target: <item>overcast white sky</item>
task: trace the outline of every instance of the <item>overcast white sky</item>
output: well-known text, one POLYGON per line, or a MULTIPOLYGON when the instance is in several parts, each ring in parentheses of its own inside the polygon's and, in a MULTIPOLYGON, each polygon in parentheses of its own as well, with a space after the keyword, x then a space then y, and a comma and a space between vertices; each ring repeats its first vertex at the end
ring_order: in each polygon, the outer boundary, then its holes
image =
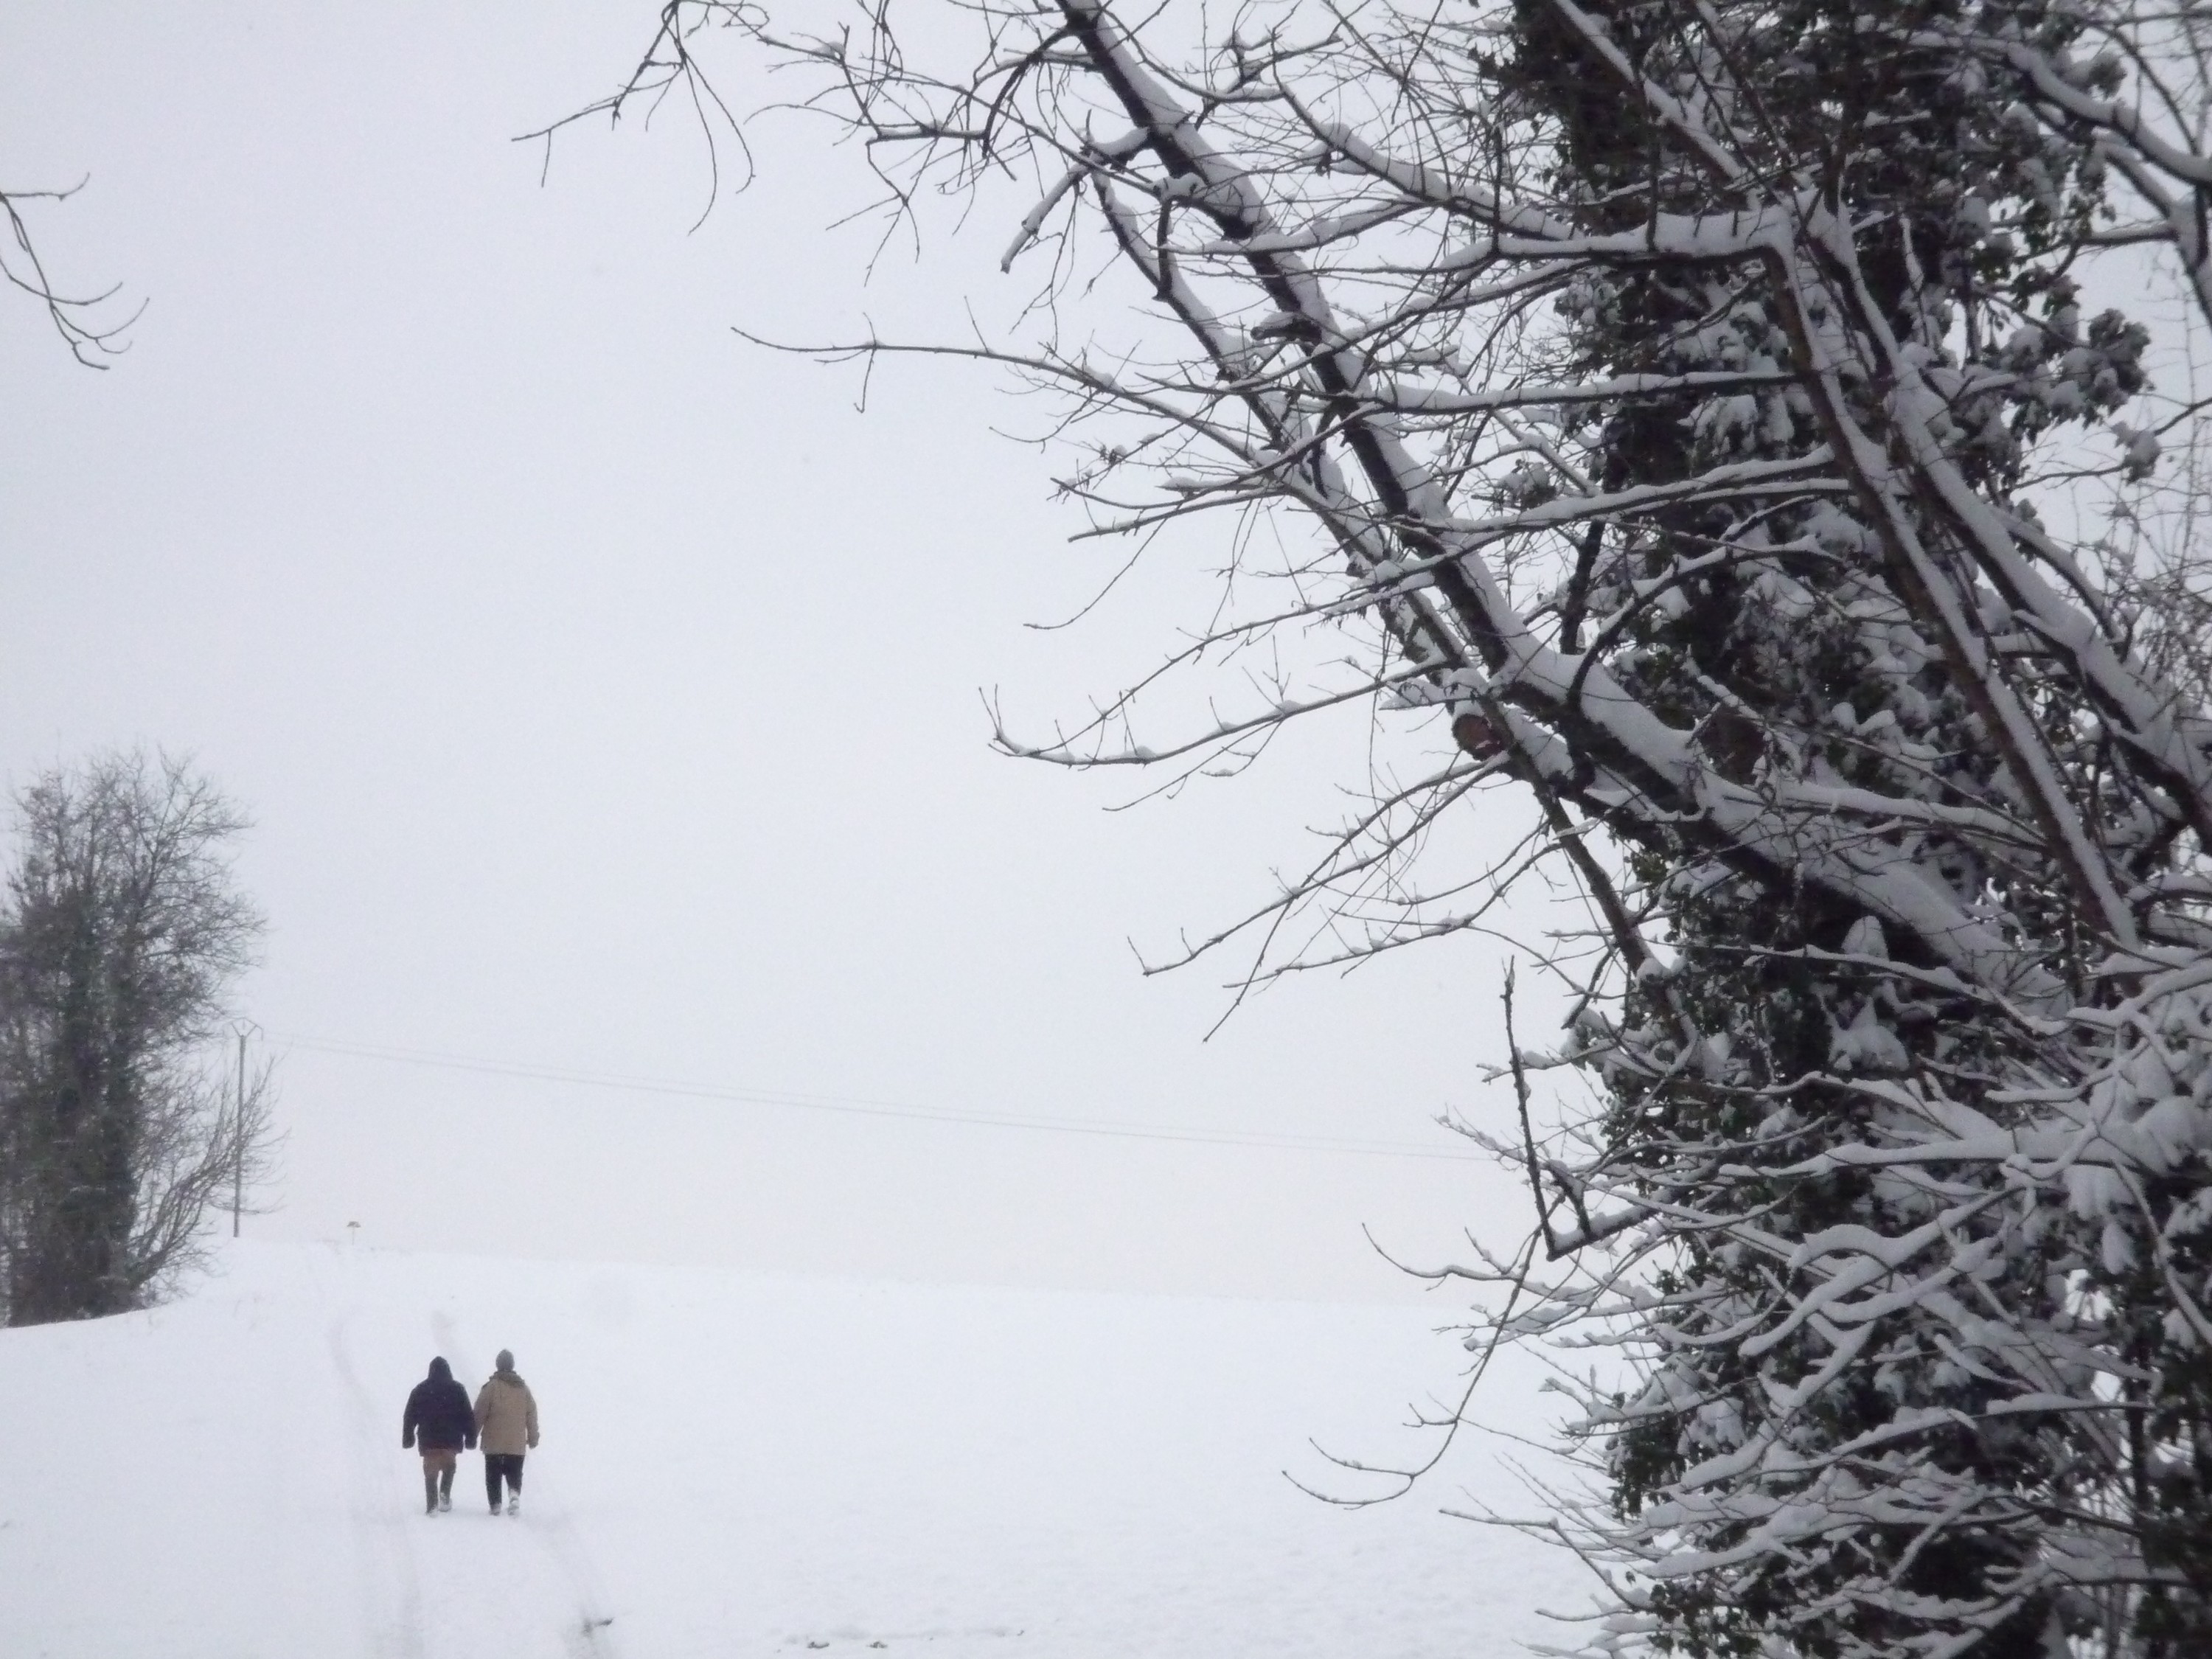
POLYGON ((865 314, 908 334, 957 332, 963 283, 984 289, 1011 226, 984 220, 860 282, 870 234, 823 229, 866 195, 854 158, 775 128, 757 185, 690 232, 708 188, 701 150, 684 127, 566 139, 541 189, 538 151, 509 139, 611 88, 649 33, 652 4, 170 4, 19 0, 0 11, 0 177, 11 190, 90 182, 35 222, 54 275, 148 301, 111 372, 76 368, 30 302, 0 301, 0 770, 8 781, 118 743, 190 750, 257 818, 240 870, 272 925, 245 1005, 281 1057, 286 1174, 258 1233, 507 1254, 711 1261, 906 1277, 1365 1299, 1410 1293, 1361 1240, 1362 1224, 1416 1258, 1457 1254, 1463 1224, 1518 1228, 1516 1188, 1431 1122, 1448 1106, 1502 1125, 1509 1101, 1479 1081, 1499 1047, 1496 947, 1468 939, 1271 992, 1202 1042, 1225 1004, 1221 970, 1141 979, 1127 940, 1158 950, 1249 905, 1358 774, 1356 729, 1286 744, 1256 775, 1115 815, 1127 778, 1079 778, 992 756, 979 687, 1039 727, 1151 662, 1196 578, 1166 570, 1071 634, 1024 629, 1075 610, 1119 556, 1068 545, 1044 460, 987 428, 1034 418, 981 378, 931 368, 878 375, 862 416, 858 372, 764 354, 732 337, 732 324, 787 339, 851 336, 865 314), (355 1045, 698 1085, 1196 1133, 1385 1142, 1431 1157, 1105 1137, 630 1091, 337 1054, 312 1044, 355 1045))

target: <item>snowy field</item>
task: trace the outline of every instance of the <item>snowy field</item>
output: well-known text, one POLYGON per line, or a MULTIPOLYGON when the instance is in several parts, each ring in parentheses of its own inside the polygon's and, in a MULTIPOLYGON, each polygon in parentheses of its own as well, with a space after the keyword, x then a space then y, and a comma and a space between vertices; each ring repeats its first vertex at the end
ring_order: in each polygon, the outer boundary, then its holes
MULTIPOLYGON (((1535 1609, 1587 1603, 1572 1569, 1545 1549, 1437 1513, 1472 1497, 1522 1514, 1531 1506, 1492 1441, 1470 1447, 1452 1474, 1401 1503, 1344 1512, 1301 1495, 1280 1472, 1324 1478, 1308 1437, 1351 1454, 1401 1454, 1404 1402, 1451 1381, 1455 1350, 1430 1332, 1445 1311, 932 1287, 246 1244, 182 1303, 108 1321, 0 1333, 0 1652, 13 1659, 351 1659, 352 1656, 673 1659, 772 1654, 927 1654, 934 1659, 1407 1659, 1506 1656, 1548 1634, 1535 1609), (503 1345, 538 1395, 544 1427, 519 1520, 487 1515, 477 1456, 465 1454, 450 1516, 421 1514, 419 1463, 398 1445, 401 1405, 435 1352, 473 1391, 503 1345)), ((1512 1404, 1529 1427, 1541 1409, 1524 1388, 1512 1404)))

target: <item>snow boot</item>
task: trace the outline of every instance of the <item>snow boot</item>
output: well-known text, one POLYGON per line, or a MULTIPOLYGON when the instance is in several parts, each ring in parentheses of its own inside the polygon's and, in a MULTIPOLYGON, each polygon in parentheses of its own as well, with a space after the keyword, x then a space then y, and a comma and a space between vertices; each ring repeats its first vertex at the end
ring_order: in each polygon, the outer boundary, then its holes
POLYGON ((450 1492, 441 1493, 436 1508, 441 1512, 450 1511, 452 1505, 450 1492))
POLYGON ((506 1503, 506 1513, 509 1517, 519 1516, 520 1497, 518 1492, 510 1492, 506 1503))

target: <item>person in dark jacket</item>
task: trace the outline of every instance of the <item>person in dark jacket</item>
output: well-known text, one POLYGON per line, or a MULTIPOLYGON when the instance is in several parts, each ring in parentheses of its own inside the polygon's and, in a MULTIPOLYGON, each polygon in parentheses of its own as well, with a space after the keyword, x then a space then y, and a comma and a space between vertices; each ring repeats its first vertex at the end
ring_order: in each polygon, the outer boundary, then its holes
POLYGON ((475 1413, 465 1389, 453 1378, 448 1363, 441 1356, 430 1361, 427 1378, 415 1386, 408 1399, 403 1420, 403 1448, 419 1444, 423 1470, 427 1514, 450 1509, 452 1487, 459 1451, 477 1444, 475 1413))

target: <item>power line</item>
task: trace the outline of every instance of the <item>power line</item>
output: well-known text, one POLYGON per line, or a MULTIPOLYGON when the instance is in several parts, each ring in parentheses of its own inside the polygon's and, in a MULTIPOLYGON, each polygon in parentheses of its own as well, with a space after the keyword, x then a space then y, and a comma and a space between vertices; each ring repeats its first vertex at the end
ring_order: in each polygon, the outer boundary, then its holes
POLYGON ((1200 1129, 1166 1125, 1129 1125, 1099 1120, 1064 1119, 1020 1114, 934 1108, 872 1098, 697 1084, 300 1036, 283 1037, 289 1046, 337 1056, 643 1094, 775 1106, 861 1116, 1170 1142, 1330 1152, 1461 1162, 1480 1161, 1481 1155, 1383 1142, 1319 1136, 1200 1129))

